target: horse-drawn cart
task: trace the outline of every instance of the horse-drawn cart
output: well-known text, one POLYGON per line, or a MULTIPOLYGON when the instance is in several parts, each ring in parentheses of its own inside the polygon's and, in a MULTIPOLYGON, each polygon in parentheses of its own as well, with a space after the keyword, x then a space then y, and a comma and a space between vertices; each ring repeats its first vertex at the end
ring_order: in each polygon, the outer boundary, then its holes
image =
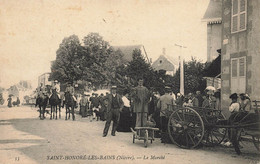
POLYGON ((239 122, 232 122, 229 120, 225 119, 220 110, 211 109, 207 108, 191 107, 187 107, 173 106, 173 111, 169 118, 168 123, 168 131, 171 141, 177 145, 182 148, 196 148, 200 143, 207 144, 220 144, 225 138, 228 131, 229 131, 229 138, 238 154, 240 153, 239 146, 239 142, 241 138, 241 131, 245 132, 246 135, 251 135, 253 139, 252 141, 256 146, 259 151, 259 134, 260 130, 259 126, 260 124, 259 119, 259 115, 256 113, 252 113, 246 114, 242 117, 241 117, 239 122))

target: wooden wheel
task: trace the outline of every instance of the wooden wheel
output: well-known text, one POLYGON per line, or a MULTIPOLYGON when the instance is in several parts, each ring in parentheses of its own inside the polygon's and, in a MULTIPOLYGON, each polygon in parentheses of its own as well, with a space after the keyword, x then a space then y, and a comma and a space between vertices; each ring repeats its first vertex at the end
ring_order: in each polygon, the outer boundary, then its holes
POLYGON ((254 136, 252 136, 253 141, 254 145, 259 152, 260 150, 260 139, 258 135, 258 137, 254 136))
MULTIPOLYGON (((213 126, 214 127, 206 128, 207 129, 208 129, 204 137, 205 137, 206 142, 210 144, 211 145, 217 145, 221 143, 225 138, 227 133, 227 129, 225 128, 217 128, 213 126)), ((224 120, 226 119, 224 115, 221 113, 218 117, 217 119, 220 120, 224 120)))
POLYGON ((173 112, 169 118, 168 125, 168 130, 169 136, 173 143, 182 148, 194 148, 199 145, 202 139, 203 139, 204 131, 204 124, 202 119, 198 113, 193 109, 188 107, 184 107, 178 109, 173 112))

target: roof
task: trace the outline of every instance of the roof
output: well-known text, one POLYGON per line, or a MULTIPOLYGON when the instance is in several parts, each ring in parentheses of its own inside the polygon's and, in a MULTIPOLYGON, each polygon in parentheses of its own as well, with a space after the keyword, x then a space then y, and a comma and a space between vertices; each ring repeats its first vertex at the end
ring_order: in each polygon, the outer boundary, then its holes
POLYGON ((129 62, 130 60, 131 62, 132 58, 133 50, 137 49, 142 50, 140 49, 144 46, 142 45, 130 45, 128 46, 112 46, 112 47, 115 51, 120 50, 123 54, 123 59, 129 62))
POLYGON ((165 59, 166 57, 168 61, 169 60, 173 65, 178 66, 179 64, 179 59, 172 57, 173 56, 164 55, 165 59))
POLYGON ((221 55, 220 55, 214 60, 213 60, 211 64, 206 68, 205 69, 203 72, 203 75, 207 77, 214 77, 218 76, 221 72, 221 55))
POLYGON ((153 62, 152 67, 156 70, 162 70, 171 71, 175 71, 176 67, 179 65, 175 66, 177 65, 175 63, 178 61, 174 61, 174 62, 171 60, 165 55, 160 55, 158 59, 153 62))
POLYGON ((202 20, 207 22, 209 24, 218 24, 222 22, 222 0, 210 0, 209 4, 202 20))

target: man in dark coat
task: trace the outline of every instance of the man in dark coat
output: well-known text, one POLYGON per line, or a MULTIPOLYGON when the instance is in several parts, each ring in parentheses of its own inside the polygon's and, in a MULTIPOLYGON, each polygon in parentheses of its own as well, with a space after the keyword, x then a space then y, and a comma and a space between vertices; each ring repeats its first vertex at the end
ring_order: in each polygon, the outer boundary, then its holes
POLYGON ((136 127, 142 127, 146 126, 148 114, 148 103, 150 99, 151 94, 147 88, 143 86, 143 80, 144 79, 140 78, 138 80, 138 86, 133 89, 134 108, 134 110, 135 114, 136 112, 136 127))
POLYGON ((107 111, 107 115, 105 127, 103 131, 103 137, 106 137, 110 126, 111 121, 113 121, 113 125, 111 135, 114 136, 115 136, 115 131, 116 131, 120 116, 120 110, 121 112, 124 105, 121 96, 118 95, 116 91, 117 87, 116 86, 112 86, 111 91, 111 95, 110 93, 107 97, 108 102, 107 111))

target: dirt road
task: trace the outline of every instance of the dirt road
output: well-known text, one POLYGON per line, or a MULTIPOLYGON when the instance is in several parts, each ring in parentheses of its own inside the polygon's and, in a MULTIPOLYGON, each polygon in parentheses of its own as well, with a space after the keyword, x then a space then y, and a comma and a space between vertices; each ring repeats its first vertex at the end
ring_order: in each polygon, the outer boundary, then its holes
POLYGON ((179 148, 172 144, 162 144, 157 138, 153 144, 149 144, 147 148, 144 148, 143 141, 137 141, 134 145, 132 142, 132 133, 116 133, 116 137, 109 134, 107 137, 102 137, 102 132, 105 122, 99 121, 90 122, 88 118, 82 118, 76 114, 76 121, 69 120, 65 121, 64 116, 64 110, 62 110, 62 118, 57 120, 50 120, 48 114, 48 118, 44 120, 39 119, 35 108, 26 106, 9 108, 0 107, 0 163, 62 163, 180 163, 185 164, 194 163, 203 164, 222 163, 220 164, 229 163, 243 164, 246 163, 256 163, 260 160, 259 153, 252 149, 253 145, 246 145, 249 149, 245 148, 241 150, 245 152, 240 156, 236 155, 232 148, 214 147, 205 147, 194 150, 187 150, 179 148))

